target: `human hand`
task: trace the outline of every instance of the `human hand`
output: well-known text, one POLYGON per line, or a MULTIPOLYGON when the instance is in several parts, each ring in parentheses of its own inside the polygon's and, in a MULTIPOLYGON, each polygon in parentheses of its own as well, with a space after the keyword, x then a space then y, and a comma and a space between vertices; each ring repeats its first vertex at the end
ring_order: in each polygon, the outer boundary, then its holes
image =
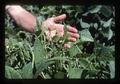
MULTIPOLYGON (((47 38, 50 42, 55 35, 56 35, 60 37, 63 37, 64 35, 64 25, 60 24, 57 24, 57 23, 65 20, 66 18, 66 14, 61 15, 56 17, 49 18, 42 23, 42 29, 45 33, 47 37, 47 38)), ((69 42, 64 44, 64 47, 69 48, 71 47, 69 43, 70 42, 74 42, 79 38, 79 34, 76 33, 78 32, 76 28, 69 26, 67 26, 67 33, 71 36, 69 37, 68 38, 69 42)))
POLYGON ((24 30, 32 33, 33 32, 34 32, 36 24, 36 18, 30 13, 20 6, 18 5, 6 5, 5 9, 7 13, 8 13, 18 26, 24 30))

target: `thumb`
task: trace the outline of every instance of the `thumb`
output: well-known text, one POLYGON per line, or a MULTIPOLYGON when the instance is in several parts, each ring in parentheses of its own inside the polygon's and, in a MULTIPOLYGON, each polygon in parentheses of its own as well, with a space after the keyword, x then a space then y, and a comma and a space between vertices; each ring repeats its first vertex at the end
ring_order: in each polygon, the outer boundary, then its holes
POLYGON ((60 22, 65 20, 66 18, 66 14, 63 14, 54 18, 54 22, 60 22))

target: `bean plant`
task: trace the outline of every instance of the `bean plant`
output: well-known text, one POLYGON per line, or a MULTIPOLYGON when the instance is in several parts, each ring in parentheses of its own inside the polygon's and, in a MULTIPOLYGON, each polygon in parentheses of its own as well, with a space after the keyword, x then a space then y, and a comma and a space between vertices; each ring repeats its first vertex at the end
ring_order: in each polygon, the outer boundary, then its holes
POLYGON ((10 79, 114 79, 115 77, 115 10, 114 6, 98 5, 92 5, 88 6, 84 5, 43 5, 45 6, 39 5, 22 5, 25 9, 35 15, 37 19, 37 24, 36 29, 34 33, 29 33, 24 31, 20 29, 10 17, 6 13, 5 20, 5 78, 10 79), (66 21, 59 23, 64 25, 64 30, 65 32, 64 37, 60 37, 54 36, 51 42, 47 40, 45 33, 41 30, 41 26, 42 22, 48 18, 57 16, 63 13, 67 15, 66 21), (70 49, 64 48, 64 44, 69 41, 67 39, 68 34, 66 30, 67 30, 67 25, 70 25, 76 27, 80 36, 77 40, 76 42, 70 42, 71 47, 70 49))

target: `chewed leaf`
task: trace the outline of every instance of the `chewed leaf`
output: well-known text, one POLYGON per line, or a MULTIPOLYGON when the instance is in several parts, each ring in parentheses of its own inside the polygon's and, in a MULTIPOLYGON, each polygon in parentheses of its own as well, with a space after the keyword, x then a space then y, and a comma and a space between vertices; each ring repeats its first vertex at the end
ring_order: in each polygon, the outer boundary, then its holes
POLYGON ((94 40, 90 33, 86 28, 84 31, 83 29, 80 33, 81 39, 80 37, 81 41, 88 41, 93 42, 94 40))
POLYGON ((91 26, 87 23, 82 21, 82 17, 80 20, 80 24, 82 28, 89 28, 91 26))

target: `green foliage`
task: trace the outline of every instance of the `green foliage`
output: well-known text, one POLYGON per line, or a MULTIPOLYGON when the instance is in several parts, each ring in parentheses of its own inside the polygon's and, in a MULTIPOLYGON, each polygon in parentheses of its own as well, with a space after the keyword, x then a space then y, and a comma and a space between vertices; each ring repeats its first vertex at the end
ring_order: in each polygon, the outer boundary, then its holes
POLYGON ((33 78, 33 72, 32 67, 32 63, 31 62, 27 64, 22 68, 21 73, 22 71, 22 78, 25 79, 29 79, 33 78))
POLYGON ((89 31, 90 30, 84 29, 86 30, 82 30, 80 33, 81 39, 80 37, 81 41, 85 41, 83 42, 88 41, 93 42, 94 40, 89 31))
POLYGON ((77 6, 79 5, 74 6, 70 5, 52 6, 29 5, 24 5, 23 7, 25 8, 37 17, 37 21, 38 21, 35 33, 31 34, 21 30, 16 26, 13 23, 8 15, 6 15, 5 22, 5 73, 5 77, 9 79, 62 79, 66 78, 69 79, 111 79, 115 78, 115 37, 115 14, 114 16, 115 11, 113 6, 98 5, 86 6, 77 6), (63 22, 65 34, 63 38, 57 37, 58 36, 53 37, 53 41, 49 41, 47 40, 45 35, 44 34, 41 30, 41 22, 47 19, 48 18, 57 16, 64 13, 67 14, 67 19, 63 22), (67 26, 65 25, 70 25, 74 26, 78 29, 80 37, 76 42, 72 43, 70 43, 72 48, 68 49, 67 49, 63 47, 64 43, 68 42, 67 37, 68 37, 67 30, 67 26))
POLYGON ((83 69, 77 68, 69 68, 68 72, 69 78, 78 79, 82 78, 81 77, 81 75, 83 71, 83 69))
POLYGON ((5 77, 8 79, 21 79, 22 78, 19 72, 15 70, 11 67, 7 66, 5 66, 5 77))

